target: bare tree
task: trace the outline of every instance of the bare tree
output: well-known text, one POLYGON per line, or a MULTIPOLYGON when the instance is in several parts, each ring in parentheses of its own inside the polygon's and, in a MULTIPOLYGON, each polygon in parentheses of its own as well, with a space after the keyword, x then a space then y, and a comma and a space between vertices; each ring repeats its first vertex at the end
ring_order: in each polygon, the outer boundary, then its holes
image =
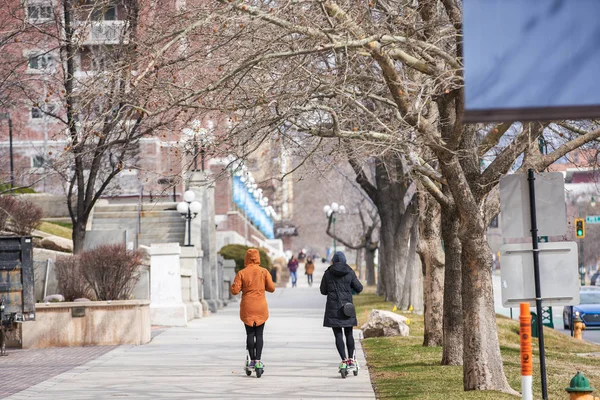
MULTIPOLYGON (((181 3, 149 2, 142 0, 93 0, 87 1, 61 0, 54 3, 44 3, 43 9, 32 10, 22 6, 11 17, 11 27, 25 26, 31 28, 18 36, 20 40, 12 42, 13 53, 22 49, 35 49, 35 74, 28 75, 23 69, 17 71, 20 78, 11 93, 12 105, 24 102, 52 121, 52 128, 48 135, 53 143, 60 144, 61 149, 44 150, 45 167, 57 173, 66 184, 67 205, 73 224, 74 252, 82 251, 88 219, 97 200, 105 193, 115 187, 116 177, 124 171, 137 171, 139 177, 164 174, 175 184, 181 180, 183 149, 172 144, 178 141, 182 130, 191 120, 204 118, 206 114, 198 115, 186 96, 204 80, 199 61, 207 58, 207 48, 191 44, 197 32, 187 28, 188 22, 182 19, 188 10, 181 3), (143 139, 152 139, 157 146, 163 142, 173 158, 170 171, 150 171, 144 162, 150 155, 139 156, 143 139)), ((193 9, 195 18, 208 19, 207 10, 200 7, 193 9)))
MULTIPOLYGON (((441 206, 442 221, 453 221, 442 227, 442 235, 448 235, 448 246, 460 245, 460 250, 453 248, 448 254, 461 257, 460 265, 454 258, 445 278, 445 283, 461 281, 460 292, 455 285, 447 296, 462 297, 463 340, 464 390, 494 390, 513 392, 505 378, 498 342, 491 283, 491 254, 485 238, 487 224, 498 209, 497 183, 501 175, 513 170, 523 155, 521 166, 539 170, 576 148, 600 137, 600 130, 573 129, 559 137, 540 124, 462 125, 463 103, 462 68, 462 13, 459 2, 452 0, 434 0, 412 3, 397 1, 335 1, 301 2, 284 4, 214 1, 220 24, 214 39, 222 44, 214 54, 221 67, 219 78, 205 90, 227 108, 236 111, 243 122, 229 131, 232 138, 243 143, 262 140, 276 129, 291 137, 305 137, 328 138, 362 144, 354 160, 358 178, 380 209, 381 225, 382 281, 396 287, 383 290, 396 299, 405 299, 406 291, 403 285, 409 271, 395 252, 400 247, 409 254, 406 249, 418 209, 415 200, 403 207, 407 189, 416 178, 441 206), (537 144, 540 135, 557 147, 547 154, 540 154, 537 144), (375 185, 363 169, 370 156, 373 161, 375 185), (239 47, 235 57, 227 57, 227 40, 239 47)), ((445 363, 456 363, 462 361, 446 359, 461 353, 454 351, 445 354, 445 363)), ((455 339, 446 346, 460 346, 455 339)))

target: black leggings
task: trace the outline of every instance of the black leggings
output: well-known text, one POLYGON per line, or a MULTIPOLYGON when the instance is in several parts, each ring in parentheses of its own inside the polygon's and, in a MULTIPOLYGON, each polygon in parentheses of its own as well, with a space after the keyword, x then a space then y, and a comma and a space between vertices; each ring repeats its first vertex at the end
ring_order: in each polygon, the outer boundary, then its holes
POLYGON ((353 359, 355 350, 355 342, 353 336, 353 328, 351 327, 338 328, 334 327, 333 332, 335 336, 336 346, 339 354, 342 360, 346 359, 343 336, 347 337, 346 338, 346 344, 348 352, 348 357, 353 359), (341 333, 343 328, 343 334, 341 333))
POLYGON ((263 323, 262 325, 256 326, 256 324, 253 326, 244 325, 246 330, 247 338, 247 349, 251 360, 260 360, 261 358, 263 346, 263 333, 265 324, 263 323))

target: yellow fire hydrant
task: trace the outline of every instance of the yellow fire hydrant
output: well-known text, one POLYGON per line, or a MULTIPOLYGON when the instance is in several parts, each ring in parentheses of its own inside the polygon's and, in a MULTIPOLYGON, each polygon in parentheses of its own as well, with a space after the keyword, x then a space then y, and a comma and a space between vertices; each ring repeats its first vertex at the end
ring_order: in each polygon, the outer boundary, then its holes
POLYGON ((574 319, 574 338, 578 340, 583 340, 582 334, 585 329, 585 324, 582 320, 579 315, 576 315, 574 319))
POLYGON ((570 395, 569 400, 600 400, 600 398, 592 396, 592 392, 595 390, 590 385, 589 381, 579 370, 576 375, 570 380, 570 386, 566 390, 570 395))

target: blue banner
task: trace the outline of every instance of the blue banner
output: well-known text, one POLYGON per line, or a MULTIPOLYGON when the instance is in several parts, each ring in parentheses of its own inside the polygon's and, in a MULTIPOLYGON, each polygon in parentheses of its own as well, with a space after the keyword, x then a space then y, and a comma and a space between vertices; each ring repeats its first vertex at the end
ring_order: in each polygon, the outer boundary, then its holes
POLYGON ((272 220, 268 216, 265 210, 248 190, 239 176, 233 176, 233 201, 244 215, 254 225, 269 239, 274 239, 274 225, 272 220))

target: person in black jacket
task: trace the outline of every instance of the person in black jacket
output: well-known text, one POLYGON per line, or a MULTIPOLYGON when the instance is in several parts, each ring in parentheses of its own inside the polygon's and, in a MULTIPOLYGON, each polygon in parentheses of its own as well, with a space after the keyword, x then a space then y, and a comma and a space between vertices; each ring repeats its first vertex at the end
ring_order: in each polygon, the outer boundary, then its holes
POLYGON ((339 251, 334 254, 332 260, 332 264, 326 271, 321 281, 320 290, 322 294, 327 296, 323 326, 333 328, 337 350, 342 360, 340 368, 353 367, 353 359, 355 347, 353 335, 353 327, 357 325, 357 320, 352 303, 352 291, 359 293, 364 289, 353 270, 347 265, 345 255, 339 251), (348 352, 348 359, 346 356, 343 336, 346 336, 346 345, 348 352))

